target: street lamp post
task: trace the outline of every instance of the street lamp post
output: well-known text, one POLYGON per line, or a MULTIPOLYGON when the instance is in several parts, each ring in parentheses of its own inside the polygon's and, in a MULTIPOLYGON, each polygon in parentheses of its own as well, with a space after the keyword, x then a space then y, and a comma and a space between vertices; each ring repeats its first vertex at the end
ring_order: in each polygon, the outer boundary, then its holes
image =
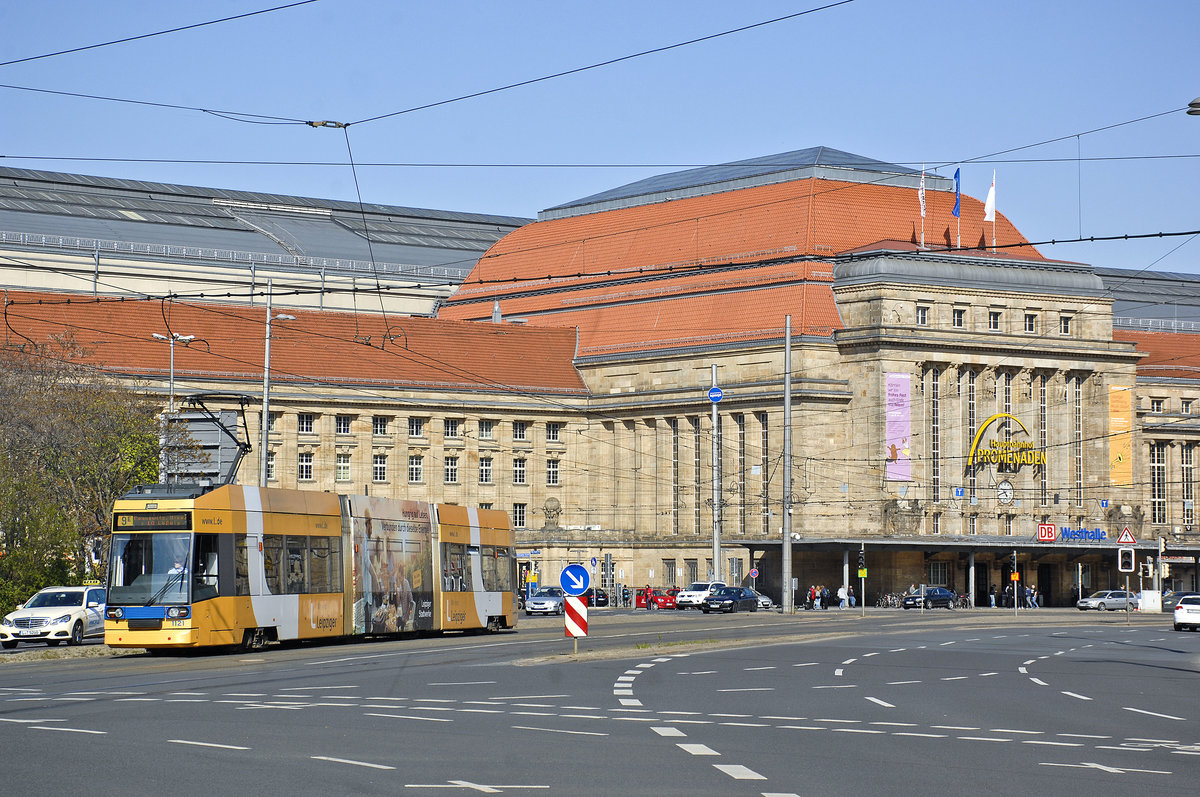
POLYGON ((260 457, 259 486, 265 487, 267 483, 266 473, 269 425, 269 399, 270 383, 269 378, 270 362, 271 325, 273 320, 294 320, 294 316, 286 314, 272 315, 271 298, 271 280, 268 280, 268 287, 266 305, 266 317, 264 359, 263 397, 260 439, 260 457))
POLYGON ((170 350, 169 393, 169 414, 173 414, 175 409, 174 368, 174 345, 177 340, 185 344, 194 339, 194 335, 182 335, 175 332, 171 332, 170 336, 159 334, 161 333, 152 333, 152 337, 156 339, 168 342, 170 350))

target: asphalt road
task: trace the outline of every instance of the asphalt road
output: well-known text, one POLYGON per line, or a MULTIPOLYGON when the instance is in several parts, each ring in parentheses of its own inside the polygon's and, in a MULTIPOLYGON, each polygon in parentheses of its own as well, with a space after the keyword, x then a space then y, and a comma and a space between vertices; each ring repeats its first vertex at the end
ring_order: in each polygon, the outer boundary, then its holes
POLYGON ((283 794, 744 795, 942 794, 1193 794, 1200 768, 1200 634, 1172 632, 1168 616, 1087 615, 1069 610, 937 612, 870 611, 865 619, 856 612, 714 615, 593 609, 577 656, 559 618, 523 618, 518 633, 294 647, 247 654, 157 657, 132 655, 32 660, 8 656, 0 666, 0 749, 4 750, 4 794, 283 794))

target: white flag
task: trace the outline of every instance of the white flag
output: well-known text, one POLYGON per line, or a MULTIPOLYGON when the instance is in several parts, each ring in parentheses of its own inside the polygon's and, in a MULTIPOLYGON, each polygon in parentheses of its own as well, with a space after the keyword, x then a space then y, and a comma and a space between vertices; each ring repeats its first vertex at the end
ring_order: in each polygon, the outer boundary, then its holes
POLYGON ((923 167, 920 181, 919 192, 920 212, 923 219, 926 215, 925 188, 925 176, 924 165, 923 167))
POLYGON ((984 221, 995 221, 995 171, 993 171, 993 179, 985 203, 985 212, 984 221))

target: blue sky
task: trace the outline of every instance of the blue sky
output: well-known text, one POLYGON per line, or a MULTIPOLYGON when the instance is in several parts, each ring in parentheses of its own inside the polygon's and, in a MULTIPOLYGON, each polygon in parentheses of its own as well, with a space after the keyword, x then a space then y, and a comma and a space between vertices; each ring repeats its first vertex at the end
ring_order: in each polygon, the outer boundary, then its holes
MULTIPOLYGON (((0 88, 5 123, 0 139, 0 165, 348 200, 356 199, 355 176, 346 165, 324 166, 105 162, 69 158, 241 161, 347 162, 347 138, 358 163, 460 164, 464 166, 361 166, 356 174, 363 199, 368 202, 522 216, 656 173, 823 145, 905 165, 962 163, 963 192, 983 199, 996 169, 998 207, 1032 240, 1198 230, 1199 156, 1200 136, 1200 119, 1182 111, 1096 133, 1089 131, 1185 107, 1200 91, 1196 41, 1200 2, 1023 0, 1002 2, 858 0, 736 34, 486 96, 338 129, 247 124, 207 114, 0 88), (975 162, 981 156, 1061 137, 1065 140, 975 162)), ((506 2, 323 0, 309 5, 174 34, 0 67, 0 84, 310 120, 356 121, 636 53, 819 7, 822 2, 506 2)), ((224 0, 201 3, 50 0, 0 5, 7 61, 282 5, 284 0, 224 0)), ((1046 246, 1047 256, 1105 266, 1200 273, 1200 240, 1184 238, 1046 246)))

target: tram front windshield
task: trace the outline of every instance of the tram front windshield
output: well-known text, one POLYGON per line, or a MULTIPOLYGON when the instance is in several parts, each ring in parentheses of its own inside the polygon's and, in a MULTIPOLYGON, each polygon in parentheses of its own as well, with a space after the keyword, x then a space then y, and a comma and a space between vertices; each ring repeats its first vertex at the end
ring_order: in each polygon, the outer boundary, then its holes
POLYGON ((192 535, 188 533, 113 533, 111 540, 107 597, 109 605, 156 605, 189 603, 189 577, 192 535))

